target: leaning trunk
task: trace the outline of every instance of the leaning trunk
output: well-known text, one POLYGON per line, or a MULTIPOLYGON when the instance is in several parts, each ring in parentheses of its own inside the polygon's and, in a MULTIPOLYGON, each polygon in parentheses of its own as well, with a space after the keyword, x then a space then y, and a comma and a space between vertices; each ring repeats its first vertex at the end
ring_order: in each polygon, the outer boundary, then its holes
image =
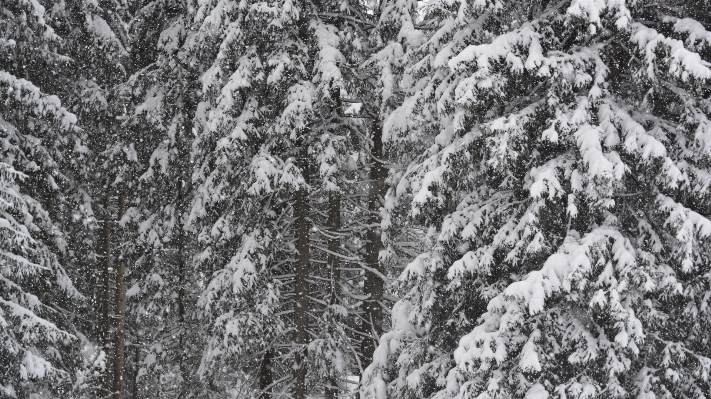
POLYGON ((385 180, 387 176, 387 170, 383 164, 382 127, 376 122, 373 128, 370 175, 370 188, 368 196, 368 208, 369 212, 366 235, 367 243, 365 255, 364 292, 367 299, 363 301, 363 318, 361 326, 361 364, 365 367, 371 363, 376 344, 382 333, 383 325, 383 316, 382 303, 384 288, 383 272, 379 260, 379 254, 383 247, 381 238, 380 217, 380 209, 382 205, 382 199, 385 193, 385 180))
POLYGON ((294 399, 304 399, 306 395, 306 382, 307 368, 306 347, 308 343, 308 304, 309 284, 307 280, 309 269, 309 235, 310 231, 308 187, 309 180, 308 173, 308 165, 306 161, 302 171, 306 183, 297 191, 295 208, 297 244, 298 258, 296 263, 294 315, 295 333, 294 341, 295 347, 294 394, 294 399))
MULTIPOLYGON (((328 242, 328 264, 330 272, 330 306, 337 305, 340 294, 340 270, 339 253, 341 242, 340 238, 341 220, 340 210, 341 206, 340 193, 335 192, 330 195, 329 200, 328 227, 330 236, 328 242)), ((325 390, 325 399, 335 399, 338 394, 338 383, 335 376, 330 376, 327 382, 327 386, 325 390)), ((334 325, 337 321, 336 319, 337 315, 332 312, 332 319, 329 328, 329 333, 333 339, 335 332, 334 325)))
POLYGON ((102 315, 101 336, 103 348, 106 355, 105 364, 107 365, 104 377, 103 384, 104 392, 102 396, 109 395, 112 387, 112 382, 109 364, 109 360, 112 342, 111 341, 111 288, 110 284, 111 262, 111 210, 110 212, 111 199, 108 187, 104 199, 104 212, 105 216, 103 230, 103 253, 104 257, 102 278, 103 282, 102 315))
MULTIPOLYGON (((125 310, 126 288, 125 280, 126 264, 126 258, 121 253, 117 262, 116 275, 116 323, 114 359, 114 372, 113 387, 114 399, 123 399, 124 389, 124 368, 125 346, 125 310)), ((126 200, 125 196, 120 196, 119 201, 119 207, 118 220, 120 221, 124 215, 126 210, 126 200)))

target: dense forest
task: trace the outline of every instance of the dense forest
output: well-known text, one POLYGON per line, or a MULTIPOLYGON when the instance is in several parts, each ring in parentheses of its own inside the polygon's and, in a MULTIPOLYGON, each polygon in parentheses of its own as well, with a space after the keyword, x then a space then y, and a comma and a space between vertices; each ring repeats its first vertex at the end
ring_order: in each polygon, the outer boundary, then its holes
POLYGON ((711 398, 711 0, 77 0, 1 0, 0 5, 0 399, 279 399, 474 399, 711 398))

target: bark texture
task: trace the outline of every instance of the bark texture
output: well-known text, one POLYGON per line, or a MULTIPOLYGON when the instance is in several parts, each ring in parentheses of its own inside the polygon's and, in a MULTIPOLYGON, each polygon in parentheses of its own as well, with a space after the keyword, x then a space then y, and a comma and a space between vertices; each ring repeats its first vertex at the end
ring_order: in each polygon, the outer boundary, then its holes
MULTIPOLYGON (((339 254, 341 242, 340 236, 341 224, 341 200, 340 193, 335 192, 330 194, 329 199, 328 226, 328 233, 330 236, 328 240, 328 263, 330 275, 330 305, 334 305, 338 303, 338 299, 340 295, 340 263, 339 254)), ((325 394, 325 399, 336 399, 339 389, 337 380, 332 377, 328 379, 325 394)), ((333 338, 335 331, 336 315, 333 315, 334 319, 329 326, 329 333, 333 338)))
POLYGON ((110 395, 112 388, 112 379, 109 364, 112 343, 111 330, 111 305, 112 291, 110 275, 111 273, 111 231, 111 212, 110 208, 111 202, 111 198, 109 190, 107 189, 103 202, 105 216, 102 234, 103 238, 103 254, 104 258, 102 276, 103 283, 101 334, 103 348, 106 355, 106 370, 103 379, 103 396, 110 395))
POLYGON ((383 331, 383 313, 382 304, 384 289, 383 271, 379 261, 379 254, 383 248, 382 239, 380 210, 385 192, 385 180, 387 176, 387 170, 384 166, 383 161, 382 126, 376 122, 373 127, 371 158, 371 163, 369 175, 368 216, 367 244, 365 253, 364 294, 368 297, 363 302, 363 321, 361 325, 361 364, 365 367, 371 363, 373 355, 377 342, 383 331))
POLYGON ((272 360, 274 355, 273 349, 269 349, 264 353, 260 367, 259 378, 259 386, 261 393, 259 399, 270 399, 271 397, 269 390, 274 381, 272 360))
POLYGON ((309 180, 308 173, 308 165, 305 161, 302 170, 305 181, 305 185, 297 191, 295 208, 296 224, 296 248, 298 252, 295 274, 295 292, 294 313, 295 335, 294 340, 296 352, 295 359, 294 384, 293 399, 305 399, 307 390, 306 384, 307 366, 307 357, 306 348, 309 340, 308 329, 309 284, 307 279, 309 272, 310 255, 309 248, 310 223, 309 214, 310 208, 308 186, 309 180))
MULTIPOLYGON (((121 253, 118 259, 116 271, 116 292, 115 319, 116 323, 115 336, 113 392, 113 399, 123 399, 125 382, 124 377, 125 343, 125 308, 126 292, 125 275, 127 264, 125 256, 121 253)), ((120 221, 124 215, 126 210, 126 196, 119 196, 119 205, 118 220, 120 221)))

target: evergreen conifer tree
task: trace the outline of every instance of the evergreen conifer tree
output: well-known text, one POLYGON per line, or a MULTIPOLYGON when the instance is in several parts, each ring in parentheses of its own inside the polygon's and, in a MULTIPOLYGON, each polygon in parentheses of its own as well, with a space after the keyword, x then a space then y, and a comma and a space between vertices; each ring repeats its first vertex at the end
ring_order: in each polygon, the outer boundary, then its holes
POLYGON ((424 7, 422 26, 428 38, 412 55, 403 85, 407 98, 386 124, 386 133, 392 141, 422 141, 426 148, 399 181, 398 196, 415 224, 428 228, 429 251, 418 256, 402 274, 408 292, 393 308, 393 328, 383 337, 367 376, 370 397, 468 398, 703 397, 709 396, 707 334, 708 261, 709 219, 709 82, 710 76, 708 3, 594 2, 575 0, 562 2, 434 2, 424 7))
POLYGON ((204 373, 215 375, 226 366, 244 373, 245 379, 260 377, 254 394, 268 396, 283 393, 300 398, 321 392, 330 397, 349 389, 348 377, 358 372, 355 332, 348 329, 349 308, 357 308, 359 301, 357 284, 359 267, 347 267, 349 261, 357 265, 357 252, 349 232, 359 191, 352 185, 361 159, 352 145, 363 141, 362 122, 346 115, 340 97, 351 89, 342 68, 346 61, 342 49, 355 47, 359 32, 341 23, 350 6, 326 2, 315 5, 305 2, 235 4, 222 2, 199 9, 200 37, 206 44, 218 37, 223 38, 213 66, 203 75, 204 100, 197 109, 200 128, 195 142, 198 186, 192 217, 197 224, 203 250, 198 256, 199 263, 217 266, 201 302, 214 317, 202 369, 204 373))
POLYGON ((186 230, 186 222, 193 196, 191 150, 193 135, 193 121, 196 105, 200 53, 191 47, 189 14, 185 2, 151 2, 135 12, 129 32, 132 45, 133 75, 118 89, 129 104, 122 128, 138 133, 139 140, 135 143, 140 164, 127 227, 132 232, 126 240, 136 245, 130 251, 131 271, 127 278, 127 315, 131 329, 131 347, 127 354, 132 374, 125 377, 131 382, 134 395, 162 398, 184 398, 204 395, 205 386, 198 378, 197 371, 204 343, 202 326, 198 322, 196 304, 200 286, 206 278, 200 269, 192 267, 195 243, 190 231, 186 230))
POLYGON ((60 93, 65 81, 61 74, 70 60, 63 52, 63 41, 50 24, 44 5, 38 2, 12 1, 1 4, 0 30, 0 157, 0 398, 25 398, 35 394, 47 397, 62 397, 70 393, 75 372, 84 369, 79 352, 81 336, 76 330, 70 310, 84 298, 73 284, 65 267, 73 247, 67 234, 76 220, 83 221, 86 216, 73 207, 73 197, 80 190, 76 181, 88 151, 84 133, 77 125, 77 117, 62 106, 59 97, 46 93, 60 93))

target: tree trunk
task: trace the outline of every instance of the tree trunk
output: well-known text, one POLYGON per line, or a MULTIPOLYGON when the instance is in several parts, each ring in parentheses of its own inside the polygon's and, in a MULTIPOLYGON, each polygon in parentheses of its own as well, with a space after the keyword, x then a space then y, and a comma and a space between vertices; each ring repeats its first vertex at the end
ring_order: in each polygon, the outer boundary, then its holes
MULTIPOLYGON (((297 191, 295 208, 297 241, 296 246, 298 253, 298 258, 296 263, 294 315, 295 333, 294 341, 295 345, 294 395, 294 399, 304 399, 306 395, 306 383, 307 367, 306 348, 309 340, 308 329, 309 284, 307 280, 309 269, 309 237, 310 231, 309 208, 309 191, 308 187, 309 179, 308 161, 304 161, 302 169, 305 185, 297 191)), ((304 150, 304 157, 308 156, 304 150)))
POLYGON ((361 325, 361 363, 364 369, 371 363, 377 341, 382 334, 383 324, 383 311, 381 306, 384 290, 383 271, 379 261, 379 253, 383 249, 380 222, 381 224, 380 210, 385 192, 385 180, 387 176, 387 170, 383 164, 382 126, 376 121, 373 128, 373 147, 371 152, 370 187, 368 198, 368 229, 366 235, 367 243, 365 257, 366 268, 364 278, 364 294, 368 297, 363 302, 363 321, 361 325))
POLYGON ((111 349, 111 289, 110 283, 111 263, 111 213, 110 209, 111 201, 110 193, 107 186, 104 201, 104 208, 105 216, 103 230, 103 253, 104 257, 103 268, 103 286, 101 338, 104 351, 106 355, 105 363, 106 367, 103 382, 103 391, 102 397, 110 394, 112 386, 112 379, 109 364, 111 349))
POLYGON ((184 365, 185 355, 184 339, 185 323, 184 291, 185 280, 184 275, 184 260, 182 256, 182 248, 179 252, 180 258, 179 256, 178 283, 179 284, 178 291, 177 302, 179 323, 178 334, 179 339, 178 346, 178 356, 179 370, 181 375, 181 379, 184 383, 187 378, 185 364, 184 365))
MULTIPOLYGON (((116 270, 116 304, 115 308, 116 314, 116 324, 114 360, 113 399, 123 399, 124 395, 124 369, 125 347, 125 311, 126 289, 125 279, 126 265, 126 258, 120 252, 116 270)), ((119 205, 118 220, 120 221, 124 215, 126 210, 126 197, 122 195, 119 198, 119 205)))
POLYGON ((259 386, 261 393, 259 399, 270 399, 271 397, 268 391, 273 383, 273 370, 272 361, 274 353, 273 349, 269 349, 264 353, 260 367, 259 378, 259 386))
MULTIPOLYGON (((178 283, 177 292, 178 328, 178 363, 181 380, 181 386, 184 387, 188 380, 188 376, 185 364, 186 353, 185 346, 185 289, 186 280, 185 275, 185 259, 184 254, 186 242, 182 229, 178 234, 176 253, 177 253, 178 273, 177 272, 178 283)), ((182 194, 179 198, 179 203, 182 203, 182 194)))
MULTIPOLYGON (((191 284, 190 277, 185 277, 189 270, 185 260, 189 257, 188 248, 189 239, 182 221, 191 202, 184 199, 189 198, 192 188, 188 182, 181 180, 178 184, 176 215, 178 220, 176 243, 176 250, 178 266, 178 292, 177 302, 179 327, 178 331, 179 337, 178 358, 182 384, 183 388, 192 381, 189 368, 185 364, 188 357, 186 346, 190 347, 186 335, 186 299, 186 285, 191 284)), ((185 113, 183 117, 183 136, 178 145, 179 154, 183 154, 186 158, 190 156, 190 144, 193 135, 194 102, 196 75, 189 73, 187 88, 183 94, 184 107, 185 113)))
POLYGON ((340 193, 332 193, 329 197, 329 213, 328 217, 329 233, 332 237, 328 241, 328 250, 329 248, 328 262, 330 273, 330 292, 331 296, 330 305, 336 304, 340 293, 340 261, 339 256, 341 241, 340 237, 341 221, 341 200, 340 193))
MULTIPOLYGON (((329 199, 329 206, 328 221, 329 233, 331 236, 328 240, 328 263, 330 271, 330 305, 332 306, 338 303, 338 299, 340 295, 340 262, 339 255, 341 242, 340 238, 341 220, 341 202, 340 193, 335 192, 330 194, 329 199)), ((325 399, 336 399, 338 392, 338 384, 335 378, 332 377, 327 380, 327 386, 325 390, 325 399)), ((332 338, 335 333, 336 314, 331 313, 333 318, 329 327, 329 333, 332 338)))
POLYGON ((138 375, 140 367, 139 363, 140 361, 140 346, 137 341, 135 345, 134 362, 134 367, 135 367, 133 379, 132 395, 131 399, 138 399, 138 375))

